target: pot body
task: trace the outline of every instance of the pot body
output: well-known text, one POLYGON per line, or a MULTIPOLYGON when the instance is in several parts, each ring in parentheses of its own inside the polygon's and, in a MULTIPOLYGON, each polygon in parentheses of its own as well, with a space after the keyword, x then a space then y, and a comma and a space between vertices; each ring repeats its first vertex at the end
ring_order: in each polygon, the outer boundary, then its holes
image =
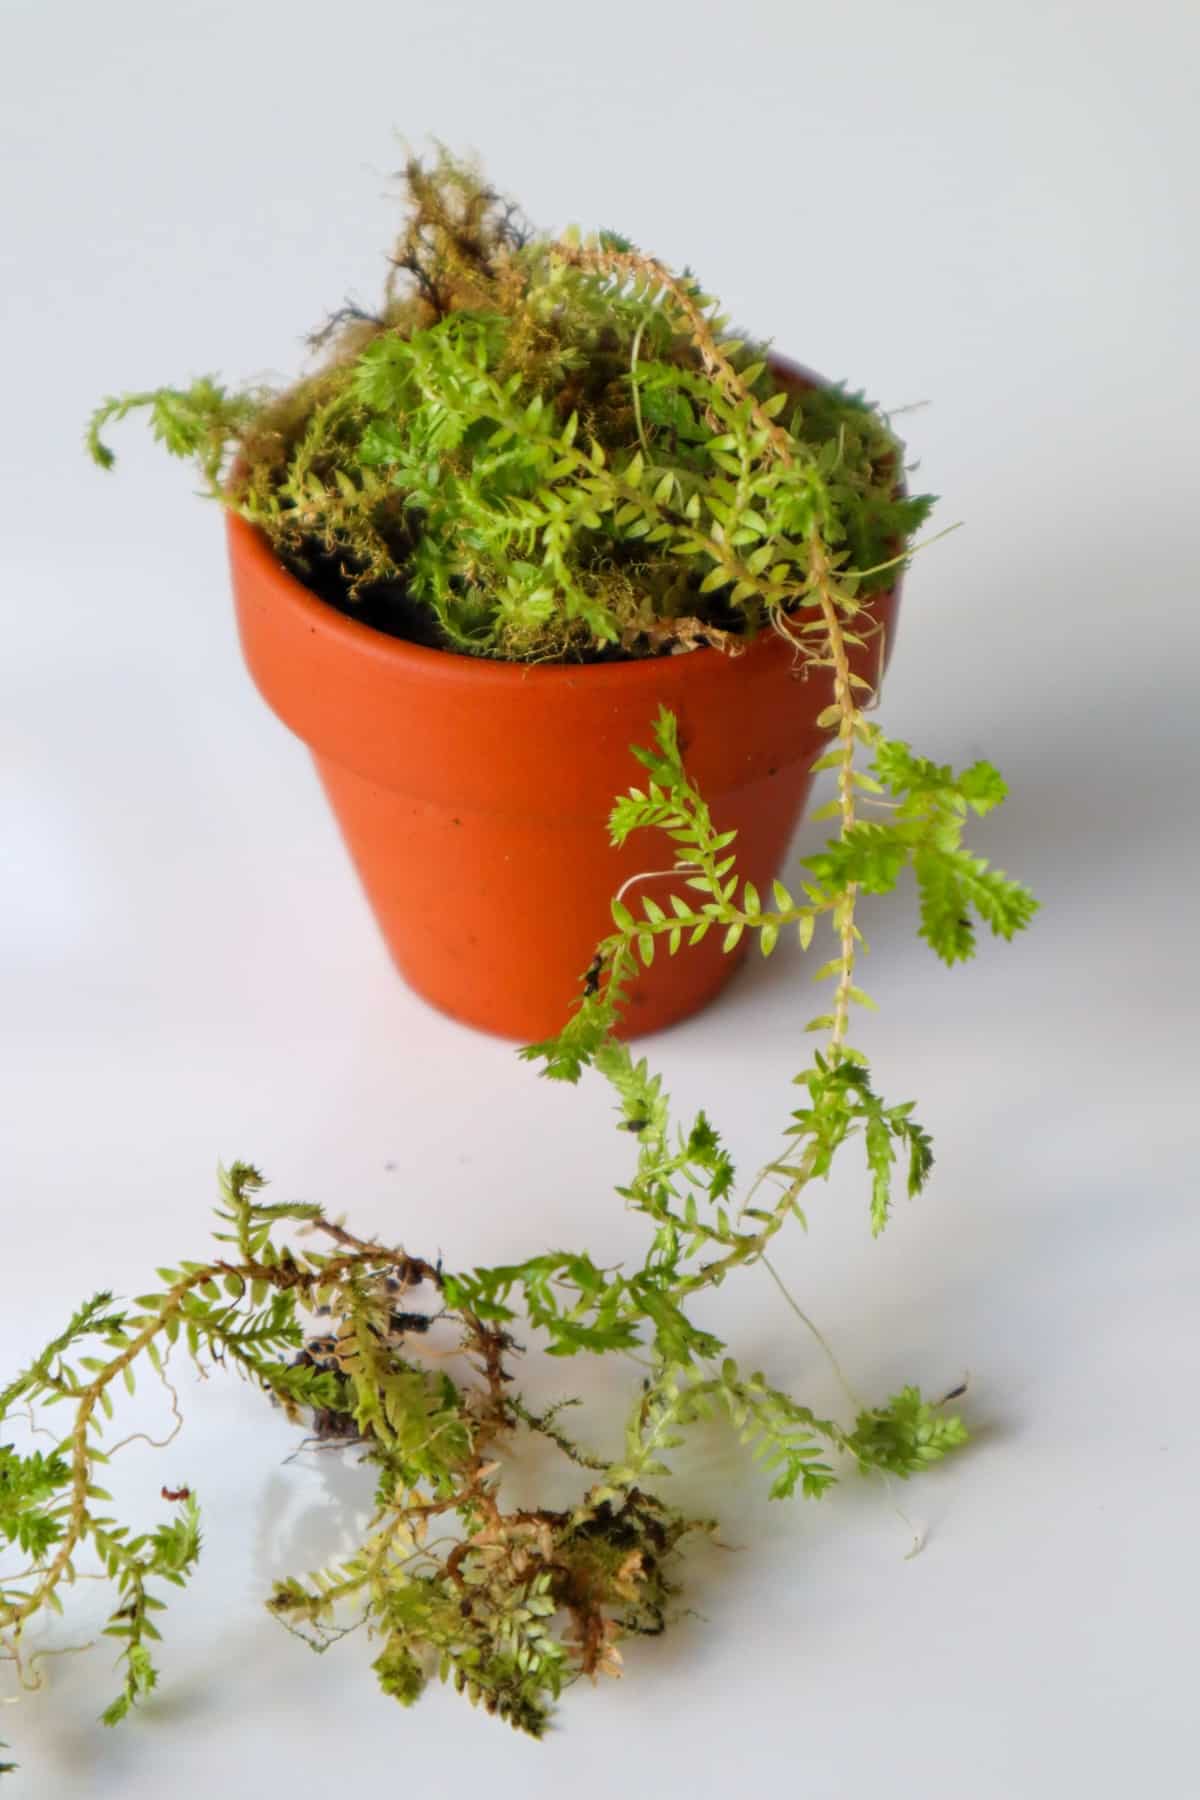
MULTIPOLYGON (((560 1030, 599 940, 611 930, 610 898, 632 875, 664 864, 665 841, 640 832, 621 851, 610 847, 606 823, 613 799, 644 775, 629 746, 647 744, 660 706, 675 712, 686 762, 721 830, 736 829, 739 871, 766 893, 780 869, 810 786, 812 765, 829 738, 815 720, 833 698, 828 671, 798 672, 789 645, 768 631, 736 658, 708 649, 629 663, 529 666, 488 661, 407 644, 346 617, 313 595, 279 564, 263 535, 232 514, 226 515, 240 641, 250 673, 269 706, 309 748, 380 927, 404 979, 436 1007, 477 1028, 527 1042, 560 1030)), ((663 1028, 697 1010, 725 984, 736 965, 713 932, 696 948, 659 956, 633 987, 625 1029, 630 1036, 663 1028)), ((895 593, 871 603, 883 628, 855 658, 856 669, 875 685, 891 640, 895 593)), ((657 876, 637 884, 629 903, 648 893, 663 905, 680 878, 657 876)))
MULTIPOLYGON (((237 621, 247 666, 266 702, 308 746, 363 885, 400 973, 416 991, 446 1013, 477 1028, 526 1042, 552 1036, 565 1022, 599 940, 611 931, 610 899, 629 878, 670 860, 668 842, 652 833, 636 833, 621 851, 609 846, 607 820, 614 798, 645 776, 629 747, 648 744, 660 706, 675 713, 686 763, 720 830, 737 830, 738 872, 766 894, 780 870, 811 784, 811 767, 830 738, 815 722, 834 697, 828 670, 799 671, 788 643, 767 631, 736 658, 706 648, 634 662, 575 666, 506 664, 410 645, 356 622, 321 601, 281 567, 263 536, 230 512, 226 515, 237 621)), ((726 984, 749 944, 726 956, 716 932, 672 957, 661 953, 633 986, 623 1029, 629 1037, 661 1029, 697 1011, 726 984)), ((869 603, 880 630, 850 655, 854 670, 876 688, 891 648, 899 585, 869 603)), ((634 909, 646 894, 664 905, 681 878, 660 875, 640 881, 628 898, 634 909)), ((776 376, 799 394, 820 379, 781 358, 771 358, 776 376)))

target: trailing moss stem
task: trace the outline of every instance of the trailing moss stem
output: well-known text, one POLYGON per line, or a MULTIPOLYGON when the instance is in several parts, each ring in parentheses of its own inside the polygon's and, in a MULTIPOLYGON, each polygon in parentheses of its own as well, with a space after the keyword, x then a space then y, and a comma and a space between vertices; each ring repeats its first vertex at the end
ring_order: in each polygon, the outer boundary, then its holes
MULTIPOLYGON (((838 734, 839 762, 837 782, 842 840, 847 841, 856 823, 854 768, 857 733, 862 718, 853 693, 853 678, 831 578, 828 555, 820 535, 814 531, 810 540, 810 562, 811 580, 825 626, 828 656, 833 666, 834 702, 839 711, 838 734)), ((829 1042, 830 1055, 837 1058, 844 1047, 848 1026, 855 964, 857 883, 849 882, 834 909, 834 922, 839 934, 841 968, 837 984, 829 1042)))
POLYGON ((791 454, 786 432, 763 410, 720 345, 713 328, 688 285, 652 256, 636 250, 623 251, 601 247, 584 246, 561 240, 553 246, 553 255, 577 267, 605 273, 621 279, 649 281, 669 297, 684 321, 709 375, 735 404, 749 402, 752 419, 782 460, 791 463, 791 454))

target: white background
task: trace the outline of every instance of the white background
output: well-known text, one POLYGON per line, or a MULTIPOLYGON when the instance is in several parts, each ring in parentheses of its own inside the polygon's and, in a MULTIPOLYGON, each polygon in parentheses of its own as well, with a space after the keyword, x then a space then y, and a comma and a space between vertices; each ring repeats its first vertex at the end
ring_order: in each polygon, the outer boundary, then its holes
MULTIPOLYGON (((607 1260, 633 1253, 640 1233, 608 1190, 629 1159, 600 1083, 560 1090, 409 996, 387 963, 302 751, 263 709, 239 666, 216 513, 134 428, 113 478, 83 462, 81 422, 99 395, 216 370, 233 379, 294 372, 302 334, 346 295, 373 297, 394 218, 395 129, 474 149, 539 224, 608 225, 701 274, 746 326, 891 407, 928 400, 905 424, 944 523, 967 523, 914 567, 883 718, 938 758, 995 757, 1015 791, 982 847, 1037 888, 1045 906, 1028 940, 949 974, 916 941, 908 902, 873 915, 871 985, 883 1008, 864 1033, 886 1095, 917 1098, 939 1149, 933 1188, 872 1245, 863 1181, 847 1166, 779 1254, 780 1266, 871 1398, 911 1378, 936 1391, 969 1372, 973 1452, 896 1494, 853 1481, 822 1505, 769 1506, 727 1438, 698 1443, 673 1491, 721 1518, 729 1550, 700 1550, 687 1567, 693 1613, 660 1642, 632 1646, 626 1682, 572 1694, 540 1750, 438 1691, 408 1714, 376 1694, 358 1638, 317 1660, 262 1614, 267 1579, 333 1551, 363 1496, 352 1466, 288 1464, 289 1432, 237 1386, 186 1387, 187 1431, 165 1455, 128 1451, 121 1493, 152 1518, 162 1480, 194 1482, 208 1521, 202 1571, 168 1616, 160 1696, 115 1734, 94 1723, 113 1688, 110 1647, 50 1664, 48 1690, 0 1714, 22 1766, 11 1793, 57 1800, 365 1791, 607 1794, 1008 1797, 1194 1796, 1196 1564, 1195 690, 1197 10, 1185 0, 910 0, 910 4, 472 4, 3 0, 3 530, 3 1262, 0 1369, 22 1360, 88 1290, 140 1291, 156 1263, 203 1251, 217 1158, 257 1159, 281 1196, 314 1198, 453 1266, 582 1243, 607 1260), (929 1539, 915 1559, 894 1498, 929 1539)), ((647 1047, 683 1106, 707 1104, 746 1165, 770 1152, 790 1104, 813 995, 784 953, 696 1021, 647 1047)), ((840 1402, 820 1359, 761 1270, 710 1310, 743 1359, 824 1406, 840 1402)), ((594 1396, 601 1431, 620 1399, 598 1370, 555 1368, 594 1396)), ((83 1588, 53 1642, 81 1642, 100 1602, 83 1588)))

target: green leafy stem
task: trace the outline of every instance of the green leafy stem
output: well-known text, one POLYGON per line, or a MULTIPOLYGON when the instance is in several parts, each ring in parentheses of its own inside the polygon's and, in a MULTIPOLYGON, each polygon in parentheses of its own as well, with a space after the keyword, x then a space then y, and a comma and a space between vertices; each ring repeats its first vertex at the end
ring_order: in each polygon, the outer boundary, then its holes
POLYGON ((0 1536, 28 1565, 0 1582, 0 1638, 24 1679, 33 1677, 21 1640, 30 1619, 58 1607, 88 1545, 117 1596, 105 1633, 122 1642, 122 1688, 102 1717, 113 1724, 154 1687, 161 1584, 182 1585, 200 1554, 199 1510, 192 1490, 164 1490, 175 1511, 153 1532, 133 1534, 103 1509, 110 1498, 96 1477, 114 1451, 101 1447, 118 1387, 132 1388, 143 1361, 163 1381, 176 1343, 198 1364, 236 1370, 324 1440, 360 1444, 377 1471, 377 1512, 360 1551, 342 1565, 276 1586, 271 1610, 320 1648, 342 1633, 346 1608, 385 1640, 375 1667, 386 1693, 410 1702, 432 1672, 535 1735, 566 1680, 620 1670, 620 1636, 663 1627, 674 1586, 670 1559, 681 1537, 701 1527, 646 1491, 696 1422, 725 1415, 769 1472, 772 1497, 825 1492, 841 1455, 863 1470, 910 1476, 965 1440, 964 1425, 911 1387, 844 1427, 817 1415, 757 1374, 744 1375, 722 1340, 690 1319, 687 1302, 757 1260, 849 1137, 862 1138, 871 1180, 871 1227, 887 1223, 898 1162, 908 1194, 920 1192, 932 1165, 931 1143, 907 1104, 888 1105, 874 1093, 863 1054, 846 1042, 847 1006, 866 999, 845 975, 859 938, 852 907, 859 892, 888 892, 910 866, 921 894, 921 934, 947 963, 971 954, 976 916, 1005 938, 1028 923, 1034 905, 1026 891, 962 847, 963 823, 1003 799, 1001 778, 982 762, 959 774, 916 757, 863 720, 846 682, 839 697, 839 836, 808 862, 799 897, 777 882, 770 907, 734 869, 731 833, 719 831, 682 764, 672 715, 659 716, 653 748, 637 752, 650 779, 616 802, 610 826, 615 843, 648 826, 674 845, 681 888, 664 907, 613 902, 614 932, 599 946, 577 1010, 557 1039, 524 1051, 552 1077, 576 1080, 589 1063, 613 1086, 622 1128, 637 1141, 636 1172, 619 1194, 652 1228, 640 1267, 613 1270, 574 1250, 454 1274, 401 1250, 362 1240, 312 1206, 264 1204, 257 1172, 237 1164, 224 1176, 217 1258, 158 1271, 164 1287, 124 1307, 98 1294, 0 1395, 0 1418, 67 1404, 72 1426, 49 1453, 0 1447, 0 1536), (811 1021, 828 1039, 797 1079, 806 1096, 788 1123, 784 1146, 735 1203, 735 1169, 706 1113, 675 1129, 661 1082, 615 1035, 637 969, 719 930, 729 951, 749 932, 767 955, 787 929, 808 947, 820 920, 830 920, 840 951, 822 972, 838 989, 832 1010, 811 1021), (522 1317, 556 1357, 630 1352, 649 1360, 618 1456, 597 1457, 562 1429, 561 1407, 537 1416, 513 1386, 514 1327, 522 1317), (540 1434, 590 1477, 572 1509, 506 1509, 499 1490, 512 1438, 540 1434), (451 1378, 446 1353, 426 1354, 435 1334, 448 1332, 463 1375, 451 1378), (323 1241, 320 1248, 275 1242, 284 1221, 323 1241), (869 749, 871 773, 845 776, 849 750, 869 749), (427 1537, 432 1519, 454 1524, 448 1547, 427 1537), (878 805, 882 819, 860 819, 850 807, 878 805))

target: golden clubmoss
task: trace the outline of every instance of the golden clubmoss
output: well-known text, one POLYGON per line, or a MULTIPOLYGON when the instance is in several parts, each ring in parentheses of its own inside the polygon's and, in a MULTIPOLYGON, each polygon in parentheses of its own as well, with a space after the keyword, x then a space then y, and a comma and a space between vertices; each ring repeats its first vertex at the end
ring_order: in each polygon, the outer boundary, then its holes
POLYGON ((375 1513, 358 1548, 331 1567, 276 1583, 268 1605, 281 1622, 321 1651, 358 1624, 383 1641, 374 1668, 384 1692, 408 1705, 435 1674, 516 1727, 537 1736, 567 1682, 621 1672, 620 1640, 667 1627, 681 1541, 704 1526, 652 1492, 697 1423, 725 1418, 769 1475, 772 1498, 821 1497, 836 1481, 836 1461, 902 1478, 920 1472, 966 1441, 963 1424, 936 1402, 907 1386, 881 1406, 855 1405, 853 1426, 822 1417, 757 1371, 745 1373, 723 1340, 690 1316, 692 1299, 758 1263, 849 1141, 865 1149, 873 1231, 887 1225, 894 1186, 919 1194, 932 1170, 932 1144, 907 1103, 887 1104, 874 1090, 863 1054, 846 1041, 850 1005, 866 999, 851 982, 857 891, 887 892, 911 868, 921 897, 922 935, 947 963, 973 951, 972 911, 1003 938, 1027 925, 1034 905, 1026 891, 961 846, 964 821, 1003 800, 1004 783, 986 763, 956 774, 867 727, 845 685, 838 704, 873 752, 873 774, 852 779, 864 808, 882 800, 882 821, 842 817, 840 836, 810 860, 802 897, 777 882, 769 905, 732 870, 731 834, 719 833, 680 759, 675 721, 665 713, 642 760, 650 780, 615 804, 613 838, 647 827, 668 834, 680 881, 668 911, 647 897, 638 916, 618 899, 572 1018, 557 1039, 527 1050, 549 1076, 574 1082, 590 1064, 610 1083, 637 1165, 619 1198, 648 1225, 643 1259, 627 1269, 581 1250, 551 1250, 508 1264, 449 1272, 436 1262, 355 1234, 311 1204, 264 1203, 258 1172, 238 1163, 223 1178, 216 1254, 158 1271, 161 1287, 125 1305, 98 1293, 0 1394, 0 1422, 64 1405, 67 1419, 46 1453, 0 1443, 0 1547, 15 1547, 23 1567, 0 1575, 0 1651, 33 1683, 22 1637, 29 1622, 56 1607, 89 1551, 116 1594, 106 1633, 122 1643, 122 1687, 102 1717, 114 1725, 153 1688, 162 1588, 188 1579, 201 1549, 197 1495, 188 1487, 162 1489, 172 1513, 153 1531, 134 1534, 110 1513, 98 1471, 120 1445, 101 1447, 114 1396, 144 1369, 168 1385, 164 1361, 175 1344, 201 1368, 239 1373, 328 1446, 349 1445, 375 1469, 375 1513), (750 932, 768 955, 785 929, 809 945, 817 922, 830 923, 843 950, 824 971, 837 984, 825 1048, 796 1079, 804 1095, 777 1153, 736 1200, 736 1170, 707 1114, 676 1126, 662 1084, 614 1033, 637 968, 717 929, 729 949, 750 932), (520 1391, 518 1329, 554 1356, 640 1356, 622 1445, 599 1456, 563 1427, 563 1405, 537 1413, 520 1391), (516 1505, 505 1489, 517 1442, 529 1433, 555 1448, 578 1473, 574 1503, 516 1505))
POLYGON ((103 1717, 114 1724, 154 1687, 159 1585, 188 1579, 200 1550, 198 1503, 190 1488, 162 1490, 176 1514, 138 1536, 103 1511, 101 1432, 119 1382, 131 1388, 143 1363, 161 1380, 169 1347, 243 1375, 325 1443, 350 1442, 376 1468, 376 1513, 359 1549, 338 1565, 276 1585, 271 1611, 320 1650, 359 1623, 383 1640, 374 1668, 385 1693, 409 1704, 433 1674, 535 1736, 566 1681, 620 1671, 620 1638, 668 1623, 677 1546, 701 1525, 650 1492, 698 1422, 725 1417, 769 1474, 773 1498, 826 1493, 841 1457, 865 1472, 914 1475, 965 1441, 962 1422, 909 1386, 838 1424, 737 1363, 723 1340, 690 1317, 692 1298, 767 1260, 770 1246, 852 1140, 866 1153, 872 1231, 888 1224, 895 1188, 916 1196, 932 1171, 932 1144, 907 1103, 884 1102, 850 1033, 851 1010, 870 1002, 857 984, 859 894, 887 894, 909 870, 920 894, 920 934, 946 964, 973 954, 977 920, 1009 939, 1033 918, 1033 897, 962 844, 965 822, 1002 802, 1005 783, 986 762, 956 773, 887 738, 864 715, 847 648, 863 641, 863 593, 892 578, 897 548, 927 505, 898 496, 900 448, 871 409, 830 389, 795 398, 774 388, 760 357, 731 340, 698 288, 610 235, 586 244, 535 239, 472 171, 442 153, 432 171, 409 166, 410 212, 379 317, 344 308, 321 333, 324 366, 283 394, 231 394, 212 381, 109 401, 92 424, 91 450, 104 463, 103 423, 143 405, 167 449, 196 459, 213 493, 262 525, 284 556, 340 558, 350 590, 399 579, 427 606, 446 642, 487 655, 586 655, 613 643, 629 654, 706 641, 725 649, 768 620, 832 680, 833 702, 818 722, 837 742, 816 766, 835 771, 837 836, 808 860, 799 895, 777 881, 769 898, 738 876, 731 832, 719 832, 682 763, 674 718, 661 714, 652 747, 635 751, 648 777, 613 806, 613 842, 644 828, 666 834, 678 882, 668 907, 622 892, 563 1031, 526 1051, 548 1077, 575 1082, 591 1066, 610 1084, 637 1160, 620 1200, 648 1222, 644 1259, 627 1269, 575 1249, 459 1272, 355 1235, 313 1206, 263 1203, 259 1175, 239 1163, 223 1179, 218 1254, 158 1272, 163 1287, 124 1306, 99 1293, 0 1395, 0 1420, 65 1404, 69 1425, 47 1454, 0 1444, 0 1545, 16 1546, 23 1567, 0 1578, 0 1647, 31 1682, 24 1628, 58 1603, 88 1549, 117 1593, 107 1633, 122 1642, 123 1687, 103 1717), (638 970, 717 931, 727 952, 752 936, 765 957, 788 931, 808 950, 819 926, 833 933, 829 1008, 807 1024, 825 1039, 801 1073, 783 1147, 744 1188, 707 1114, 677 1125, 659 1079, 615 1035, 638 970), (514 1326, 553 1354, 643 1358, 619 1451, 598 1456, 520 1395, 514 1326), (515 1507, 501 1489, 514 1441, 532 1432, 581 1471, 574 1505, 515 1507), (277 1242, 283 1222, 317 1239, 277 1242))
POLYGON ((312 338, 319 366, 283 392, 230 392, 212 380, 108 400, 94 415, 88 441, 99 462, 112 463, 100 430, 111 420, 143 406, 168 450, 197 460, 209 490, 265 531, 283 560, 308 579, 318 564, 336 576, 338 602, 350 605, 393 583, 427 612, 432 640, 466 653, 525 660, 650 654, 706 642, 724 650, 805 602, 814 528, 852 592, 887 585, 930 501, 902 493, 902 449, 883 418, 858 397, 830 387, 798 395, 777 379, 762 347, 740 343, 691 275, 678 276, 610 232, 585 242, 534 234, 471 166, 440 150, 431 168, 411 159, 404 174, 408 207, 378 314, 343 306, 312 338))

